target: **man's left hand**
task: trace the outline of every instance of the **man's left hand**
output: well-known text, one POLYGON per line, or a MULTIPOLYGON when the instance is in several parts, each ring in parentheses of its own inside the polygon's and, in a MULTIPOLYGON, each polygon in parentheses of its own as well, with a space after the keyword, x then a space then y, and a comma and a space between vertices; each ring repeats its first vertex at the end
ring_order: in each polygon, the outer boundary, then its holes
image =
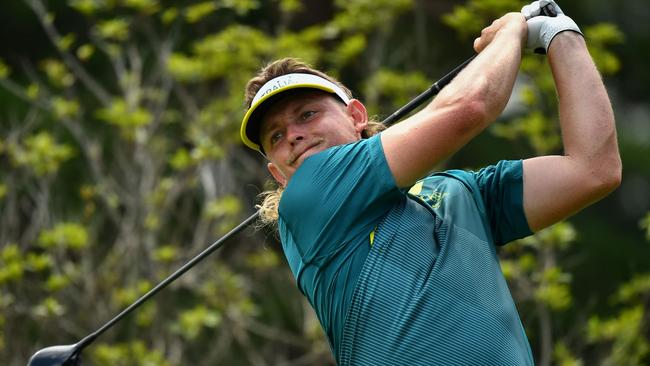
POLYGON ((576 23, 570 17, 566 16, 558 5, 552 0, 541 0, 535 1, 530 4, 523 7, 521 12, 527 20, 528 28, 528 37, 527 48, 534 50, 536 53, 545 54, 553 39, 559 33, 565 31, 573 31, 583 35, 576 23))

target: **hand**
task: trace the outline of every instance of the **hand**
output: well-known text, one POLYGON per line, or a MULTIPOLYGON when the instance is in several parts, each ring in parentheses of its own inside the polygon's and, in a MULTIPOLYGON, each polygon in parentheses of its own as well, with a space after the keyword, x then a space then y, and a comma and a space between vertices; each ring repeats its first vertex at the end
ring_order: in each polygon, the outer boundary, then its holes
POLYGON ((514 13, 509 13, 496 20, 489 26, 483 29, 479 38, 476 38, 473 45, 476 52, 479 53, 489 45, 499 33, 503 33, 507 32, 518 39, 521 44, 525 43, 527 30, 527 26, 524 18, 521 13, 512 12, 514 13))
POLYGON ((560 7, 552 0, 535 1, 530 4, 523 7, 521 12, 527 20, 528 30, 528 37, 527 48, 534 50, 537 53, 546 54, 549 46, 555 36, 561 32, 566 31, 573 31, 583 35, 579 28, 572 19, 564 15, 560 7))
POLYGON ((539 1, 534 1, 530 4, 522 7, 521 12, 527 20, 541 15, 544 16, 554 17, 558 15, 563 13, 557 4, 552 0, 541 0, 539 1))

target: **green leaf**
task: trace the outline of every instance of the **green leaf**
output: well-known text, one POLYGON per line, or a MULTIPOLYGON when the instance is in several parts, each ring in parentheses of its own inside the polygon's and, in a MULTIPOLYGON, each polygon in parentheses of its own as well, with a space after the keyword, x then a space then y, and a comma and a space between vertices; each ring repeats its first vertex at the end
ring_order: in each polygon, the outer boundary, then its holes
POLYGON ((237 197, 233 196, 225 196, 221 198, 210 202, 206 205, 205 214, 206 217, 212 219, 225 216, 234 216, 240 213, 242 208, 241 201, 237 197))
POLYGON ((115 99, 108 108, 99 109, 96 114, 97 118, 124 129, 130 130, 135 128, 145 126, 151 123, 153 119, 153 115, 147 110, 138 106, 130 106, 122 99, 115 99))
POLYGON ((493 20, 500 17, 507 12, 520 11, 521 7, 526 3, 518 0, 470 0, 463 6, 455 6, 451 14, 445 14, 442 18, 443 22, 457 31, 462 38, 474 37, 479 35, 482 28, 486 26, 493 20))
POLYGON ((165 9, 160 16, 163 23, 168 25, 178 18, 179 13, 178 9, 174 7, 170 7, 170 8, 165 9))
POLYGON ((280 259, 275 251, 269 250, 259 250, 248 255, 246 259, 246 264, 253 269, 264 270, 268 270, 276 268, 280 265, 280 259))
POLYGON ((273 48, 273 41, 262 32, 249 27, 238 25, 231 25, 219 33, 206 36, 193 44, 191 56, 178 53, 172 54, 168 63, 168 69, 174 77, 181 81, 193 82, 224 77, 230 80, 247 80, 259 67, 259 60, 265 58, 273 48))
POLYGON ((155 213, 149 213, 146 217, 144 223, 144 227, 149 230, 154 231, 152 230, 157 230, 160 226, 160 216, 155 213))
POLYGON ((200 59, 186 56, 179 53, 172 53, 169 58, 167 63, 168 71, 177 79, 185 82, 202 80, 203 75, 203 63, 200 59))
POLYGON ((95 47, 93 45, 89 44, 84 44, 77 49, 77 56, 80 60, 85 61, 91 58, 93 55, 95 51, 95 47))
POLYGON ((190 23, 195 23, 206 17, 213 13, 217 9, 217 5, 215 1, 205 1, 194 5, 190 6, 185 9, 185 19, 190 23))
POLYGON ((30 100, 37 100, 40 94, 40 87, 37 83, 32 83, 28 85, 29 86, 25 89, 25 93, 30 100))
POLYGON ((160 10, 160 5, 158 0, 123 0, 123 5, 127 7, 132 8, 145 14, 152 14, 160 10))
POLYGON ((59 87, 68 87, 72 85, 75 81, 74 76, 70 73, 62 62, 58 60, 54 59, 46 59, 40 62, 41 69, 44 70, 49 80, 54 86, 59 87))
POLYGON ((624 309, 616 316, 606 320, 602 320, 597 317, 592 317, 589 321, 587 329, 587 339, 591 343, 608 341, 611 345, 611 350, 609 354, 602 364, 607 365, 646 365, 644 361, 650 354, 650 343, 647 338, 645 333, 647 330, 647 314, 643 304, 624 309))
POLYGON ((37 305, 32 308, 32 311, 35 316, 44 318, 48 317, 57 317, 63 315, 65 312, 63 305, 56 299, 52 297, 48 297, 37 305))
POLYGON ((333 23, 335 26, 345 31, 359 31, 368 32, 377 28, 384 27, 388 24, 392 23, 398 15, 412 8, 413 0, 336 0, 335 3, 337 7, 341 9, 335 16, 333 23))
POLYGON ((647 241, 650 241, 650 212, 648 212, 645 217, 640 220, 639 223, 640 228, 644 230, 645 232, 645 237, 647 241))
POLYGON ((145 304, 140 308, 138 310, 135 315, 135 323, 139 326, 145 328, 150 328, 152 324, 156 321, 157 311, 157 307, 155 302, 150 302, 145 304))
POLYGON ((553 355, 555 360, 555 364, 559 366, 582 366, 583 362, 572 354, 567 345, 561 342, 557 342, 554 348, 553 355))
POLYGON ((191 151, 190 155, 194 163, 198 163, 202 161, 209 160, 217 160, 221 159, 225 156, 225 152, 222 146, 214 143, 214 141, 206 137, 204 137, 195 142, 196 146, 191 151))
POLYGON ((60 38, 57 43, 57 47, 61 50, 65 51, 69 50, 75 41, 76 40, 76 36, 74 33, 70 33, 60 38))
POLYGON ((552 267, 545 268, 541 276, 541 280, 545 282, 554 283, 571 283, 571 275, 568 273, 562 271, 560 267, 554 266, 550 266, 552 267))
POLYGON ((547 245, 553 246, 563 250, 569 247, 571 243, 575 242, 577 237, 577 233, 574 227, 570 223, 565 221, 556 224, 539 232, 537 235, 540 239, 543 242, 547 245))
POLYGON ((600 72, 604 75, 609 75, 614 74, 619 71, 621 67, 619 57, 607 48, 611 45, 623 43, 625 39, 624 35, 615 24, 609 23, 600 23, 592 26, 585 27, 584 31, 590 53, 594 61, 600 72))
POLYGON ((18 166, 22 166, 34 171, 37 176, 42 176, 55 173, 61 164, 72 157, 74 155, 73 150, 70 146, 56 143, 51 135, 46 132, 41 132, 37 134, 26 138, 23 145, 9 145, 9 154, 14 164, 18 166))
POLYGON ((518 274, 517 267, 513 260, 503 259, 499 261, 501 269, 502 272, 506 280, 511 281, 509 280, 514 280, 518 274))
POLYGON ((60 223, 49 230, 45 230, 39 234, 38 243, 45 248, 55 248, 53 247, 68 248, 74 250, 79 250, 85 248, 88 244, 88 233, 84 227, 75 223, 60 223))
POLYGON ((134 285, 129 287, 120 288, 113 292, 112 297, 114 304, 118 307, 123 307, 128 306, 151 289, 152 287, 150 282, 145 280, 141 280, 134 285))
POLYGON ((113 345, 103 344, 96 344, 87 352, 90 360, 89 364, 101 366, 103 365, 120 366, 170 366, 170 362, 166 360, 162 352, 155 349, 148 349, 142 341, 131 341, 125 344, 123 343, 113 345))
POLYGON ((52 109, 54 114, 56 118, 61 119, 66 119, 75 118, 79 113, 80 109, 80 105, 78 101, 73 99, 65 99, 59 96, 52 98, 51 103, 52 109))
POLYGON ((466 39, 477 34, 484 26, 484 20, 476 16, 471 9, 465 6, 455 6, 452 13, 443 15, 442 19, 444 23, 457 31, 462 39, 466 39))
POLYGON ((551 309, 557 311, 564 310, 571 306, 572 300, 569 286, 562 284, 553 283, 549 284, 544 284, 535 291, 535 299, 544 303, 551 309))
POLYGON ((36 272, 42 272, 47 270, 51 268, 53 264, 52 258, 49 253, 36 254, 38 253, 29 252, 26 257, 26 269, 36 272))
POLYGON ((604 22, 606 23, 601 23, 587 27, 586 26, 584 32, 589 44, 590 43, 595 42, 601 45, 621 44, 625 41, 625 37, 624 33, 620 30, 616 24, 612 23, 608 23, 604 22))
MULTIPOLYGON (((260 8, 260 2, 257 0, 220 0, 220 5, 225 8, 233 9, 239 16, 243 16, 247 14, 252 10, 260 8)), ((290 1, 284 1, 280 0, 280 7, 282 11, 288 11, 287 6, 292 8, 293 4, 283 4, 286 2, 292 2, 290 1)))
POLYGON ((186 149, 182 148, 176 151, 170 159, 169 164, 176 170, 182 170, 190 166, 193 162, 191 157, 189 153, 186 149))
POLYGON ((8 77, 10 74, 11 69, 10 68, 1 58, 0 60, 0 79, 4 79, 8 77))
POLYGON ((616 300, 623 303, 632 303, 636 300, 642 299, 650 296, 650 273, 645 274, 641 274, 636 276, 630 281, 626 283, 620 287, 616 296, 616 300))
POLYGON ((298 0, 280 0, 280 9, 285 13, 292 14, 290 13, 295 13, 303 9, 304 7, 302 3, 298 0))
POLYGON ((518 258, 517 263, 522 272, 527 273, 529 273, 536 269, 537 263, 536 257, 531 254, 527 253, 522 255, 518 258))
POLYGON ((180 314, 179 318, 172 328, 174 331, 180 334, 187 339, 191 340, 196 339, 204 328, 215 328, 222 322, 222 316, 217 310, 209 309, 204 305, 200 305, 192 309, 184 311, 180 314))
POLYGON ((628 337, 637 335, 640 327, 644 312, 643 307, 640 305, 622 311, 618 316, 607 320, 603 321, 596 317, 591 318, 588 325, 588 339, 592 341, 614 339, 620 337, 628 337))
POLYGON ((16 261, 6 262, 0 269, 0 285, 15 281, 17 282, 21 280, 23 276, 24 272, 24 266, 22 262, 16 261))
POLYGON ((319 42, 322 37, 321 27, 310 27, 302 31, 293 33, 286 32, 277 37, 273 45, 273 53, 276 58, 286 57, 289 56, 300 59, 309 64, 315 64, 319 59, 322 52, 319 42))
POLYGON ((347 36, 331 54, 331 60, 336 68, 341 68, 359 57, 362 52, 366 49, 367 45, 366 36, 362 34, 359 34, 348 37, 347 36))
POLYGON ((173 261, 178 258, 178 248, 173 245, 166 245, 156 249, 153 254, 154 261, 168 263, 173 261))
POLYGON ((91 15, 105 8, 106 6, 104 1, 92 0, 68 0, 68 5, 84 15, 91 15))
POLYGON ((102 38, 109 40, 118 41, 124 41, 128 39, 129 35, 129 24, 128 20, 116 18, 118 19, 113 19, 101 21, 95 26, 95 30, 98 35, 102 38))
POLYGON ((523 137, 527 139, 529 143, 536 153, 541 154, 547 154, 559 148, 561 144, 561 140, 558 131, 557 123, 548 118, 540 110, 534 110, 530 114, 513 120, 509 123, 502 123, 494 124, 490 130, 496 136, 513 140, 523 137))
POLYGON ((60 290, 66 287, 70 284, 70 278, 67 276, 59 274, 51 274, 48 278, 45 284, 45 289, 50 292, 55 292, 60 290))
POLYGON ((9 244, 7 244, 2 250, 0 253, 0 258, 4 263, 8 263, 18 261, 22 260, 21 259, 21 253, 20 249, 17 244, 13 243, 9 244))
POLYGON ((149 202, 153 205, 159 207, 163 205, 170 191, 174 187, 175 183, 174 178, 168 177, 163 177, 156 186, 154 190, 149 196, 149 202))
POLYGON ((365 94, 372 103, 369 103, 370 114, 380 113, 382 111, 375 111, 380 106, 402 106, 424 90, 429 88, 430 84, 429 80, 420 72, 413 72, 405 73, 387 69, 380 69, 365 83, 364 88, 365 94))

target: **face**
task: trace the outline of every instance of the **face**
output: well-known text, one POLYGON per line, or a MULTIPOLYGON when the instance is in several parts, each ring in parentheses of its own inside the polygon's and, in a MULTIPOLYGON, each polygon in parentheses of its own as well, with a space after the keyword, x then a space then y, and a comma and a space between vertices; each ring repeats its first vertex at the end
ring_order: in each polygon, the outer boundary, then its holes
POLYGON ((307 157, 331 147, 356 141, 361 138, 361 133, 367 125, 367 113, 362 103, 353 99, 347 107, 335 97, 325 92, 312 90, 298 93, 290 93, 286 98, 281 99, 270 107, 263 117, 260 135, 261 144, 270 162, 268 168, 272 175, 284 187, 296 170, 307 157))

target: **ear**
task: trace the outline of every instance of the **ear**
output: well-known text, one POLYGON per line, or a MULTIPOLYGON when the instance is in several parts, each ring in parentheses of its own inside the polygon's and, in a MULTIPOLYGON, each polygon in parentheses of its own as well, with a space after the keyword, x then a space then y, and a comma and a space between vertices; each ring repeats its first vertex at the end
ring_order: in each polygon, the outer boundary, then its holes
POLYGON ((360 101, 356 99, 352 99, 347 106, 347 112, 353 119, 356 131, 360 134, 367 127, 368 123, 368 116, 367 111, 364 105, 360 101))
POLYGON ((283 187, 286 187, 287 180, 285 176, 280 170, 277 166, 272 163, 267 163, 267 168, 276 181, 283 187))

